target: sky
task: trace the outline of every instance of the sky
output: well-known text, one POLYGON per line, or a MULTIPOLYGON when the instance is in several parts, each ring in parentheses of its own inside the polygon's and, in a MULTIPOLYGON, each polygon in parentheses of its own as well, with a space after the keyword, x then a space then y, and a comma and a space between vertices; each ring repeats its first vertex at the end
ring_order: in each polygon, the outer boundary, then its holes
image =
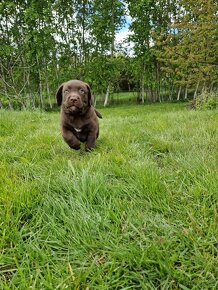
MULTIPOLYGON (((123 41, 128 39, 128 37, 131 33, 131 30, 130 32, 129 27, 131 23, 131 18, 130 16, 126 16, 126 22, 124 26, 121 30, 117 32, 116 37, 116 44, 119 44, 123 42, 123 41)), ((132 54, 132 50, 133 44, 130 42, 124 45, 124 47, 128 50, 128 54, 132 54)))

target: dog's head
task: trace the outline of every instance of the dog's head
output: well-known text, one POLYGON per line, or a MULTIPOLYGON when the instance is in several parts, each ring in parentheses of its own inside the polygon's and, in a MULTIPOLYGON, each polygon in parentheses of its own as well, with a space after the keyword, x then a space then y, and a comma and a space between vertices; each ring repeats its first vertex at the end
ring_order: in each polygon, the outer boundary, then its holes
POLYGON ((79 80, 71 80, 67 82, 62 84, 59 88, 56 94, 57 104, 62 107, 62 108, 65 113, 72 114, 84 114, 87 110, 92 104, 92 98, 91 91, 89 85, 79 80))

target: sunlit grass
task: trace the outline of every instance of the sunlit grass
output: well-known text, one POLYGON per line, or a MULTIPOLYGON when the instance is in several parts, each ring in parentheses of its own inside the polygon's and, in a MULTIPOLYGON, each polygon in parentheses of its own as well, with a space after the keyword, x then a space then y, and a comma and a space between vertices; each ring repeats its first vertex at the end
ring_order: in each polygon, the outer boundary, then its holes
POLYGON ((2 289, 216 289, 218 272, 217 247, 217 197, 218 187, 217 164, 218 124, 217 111, 188 111, 184 104, 166 104, 164 105, 126 106, 101 109, 103 118, 100 122, 100 136, 95 150, 91 153, 72 151, 63 141, 59 131, 59 113, 53 113, 0 111, 0 243, 0 284, 2 289))

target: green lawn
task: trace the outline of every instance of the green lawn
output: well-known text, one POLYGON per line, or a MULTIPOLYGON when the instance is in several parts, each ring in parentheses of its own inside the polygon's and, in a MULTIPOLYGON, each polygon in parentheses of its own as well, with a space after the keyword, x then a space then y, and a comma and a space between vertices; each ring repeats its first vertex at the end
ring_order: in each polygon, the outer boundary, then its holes
POLYGON ((103 118, 100 122, 100 136, 95 150, 91 153, 72 151, 64 142, 59 131, 59 113, 23 112, 12 112, 0 110, 0 289, 106 289, 217 289, 218 265, 218 232, 217 217, 218 183, 217 165, 218 157, 218 120, 217 111, 188 111, 185 104, 156 105, 136 105, 100 109, 103 118))
MULTIPOLYGON (((136 104, 137 102, 137 92, 117 92, 119 93, 113 92, 115 93, 111 94, 110 93, 109 104, 114 106, 122 104, 124 105, 124 104, 128 105, 132 104, 136 104)), ((96 100, 96 104, 101 107, 103 106, 105 97, 104 95, 97 95, 95 96, 96 100)))

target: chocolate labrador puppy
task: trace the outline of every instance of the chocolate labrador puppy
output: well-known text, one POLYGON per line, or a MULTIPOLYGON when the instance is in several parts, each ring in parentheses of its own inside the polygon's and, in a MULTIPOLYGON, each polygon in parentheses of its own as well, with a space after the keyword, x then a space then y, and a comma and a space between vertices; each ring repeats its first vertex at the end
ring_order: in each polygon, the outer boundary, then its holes
POLYGON ((57 102, 58 105, 61 106, 61 128, 63 137, 65 141, 71 148, 76 150, 80 149, 80 141, 86 143, 85 148, 86 151, 90 151, 95 146, 96 140, 99 134, 99 128, 98 117, 102 118, 101 114, 93 108, 93 101, 91 91, 89 85, 79 80, 71 80, 62 84, 59 88, 56 94, 57 102))

